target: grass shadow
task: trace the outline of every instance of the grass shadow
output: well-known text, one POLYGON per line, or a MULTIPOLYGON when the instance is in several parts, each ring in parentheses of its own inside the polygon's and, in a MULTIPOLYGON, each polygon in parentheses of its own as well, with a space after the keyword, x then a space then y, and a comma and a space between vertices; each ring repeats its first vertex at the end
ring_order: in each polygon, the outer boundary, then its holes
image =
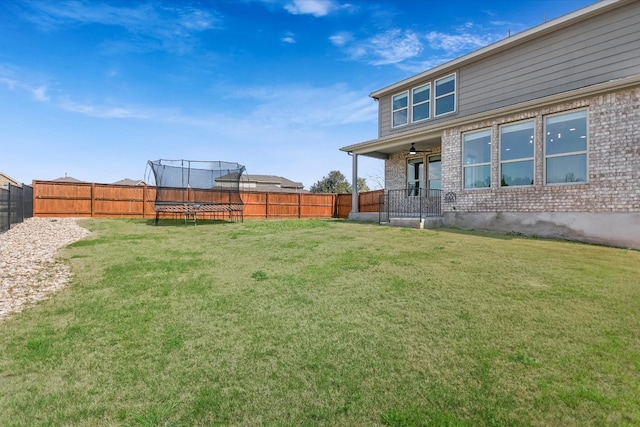
POLYGON ((183 219, 162 218, 157 221, 157 224, 155 219, 150 219, 145 221, 146 225, 150 226, 171 227, 185 227, 201 226, 212 225, 233 224, 239 221, 234 221, 218 219, 198 219, 196 223, 190 222, 183 219))

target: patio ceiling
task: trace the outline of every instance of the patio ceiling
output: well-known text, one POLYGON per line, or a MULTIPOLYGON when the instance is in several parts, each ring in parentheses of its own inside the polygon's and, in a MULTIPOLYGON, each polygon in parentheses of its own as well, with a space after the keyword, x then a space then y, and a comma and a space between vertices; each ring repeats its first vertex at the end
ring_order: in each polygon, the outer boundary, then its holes
POLYGON ((365 142, 341 148, 340 150, 347 152, 374 158, 387 159, 393 154, 408 154, 412 143, 418 152, 429 152, 441 146, 441 136, 439 132, 435 134, 404 134, 391 136, 365 142))

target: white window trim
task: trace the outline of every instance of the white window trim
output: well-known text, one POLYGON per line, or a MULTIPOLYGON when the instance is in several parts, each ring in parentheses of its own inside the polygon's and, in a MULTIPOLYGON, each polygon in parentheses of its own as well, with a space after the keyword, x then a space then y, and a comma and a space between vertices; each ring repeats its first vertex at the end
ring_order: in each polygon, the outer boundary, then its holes
POLYGON ((487 187, 473 188, 469 188, 465 187, 465 170, 466 168, 482 166, 489 166, 491 171, 492 160, 493 156, 493 149, 491 150, 489 162, 477 163, 465 165, 464 161, 465 135, 470 134, 477 133, 485 131, 489 131, 490 139, 491 137, 490 143, 494 144, 492 128, 485 128, 483 129, 478 129, 462 133, 461 138, 462 147, 461 145, 462 173, 462 180, 461 184, 463 191, 479 191, 491 189, 493 182, 492 175, 490 171, 490 185, 487 187))
MULTIPOLYGON (((425 156, 416 156, 412 157, 406 159, 406 167, 405 169, 407 173, 406 180, 406 187, 408 192, 410 190, 409 183, 410 182, 408 174, 408 167, 412 160, 422 160, 422 163, 414 163, 417 164, 422 164, 423 170, 423 174, 426 174, 421 178, 411 180, 412 183, 418 183, 417 189, 425 189, 425 183, 427 171, 427 166, 425 162, 425 156)), ((418 197, 416 196, 408 193, 408 197, 418 197)))
POLYGON ((405 90, 405 91, 397 93, 391 96, 391 122, 392 128, 397 128, 408 125, 410 122, 410 104, 411 106, 410 97, 410 90, 405 90), (402 108, 396 109, 393 108, 394 98, 398 96, 406 93, 407 102, 407 106, 402 108), (399 111, 404 109, 408 110, 407 111, 407 119, 405 123, 397 125, 395 125, 394 120, 394 114, 399 111))
POLYGON ((441 117, 449 114, 453 114, 457 112, 457 103, 458 99, 457 95, 458 89, 458 82, 457 73, 455 72, 448 75, 433 80, 433 88, 434 86, 433 95, 433 107, 434 117, 441 117), (438 99, 454 94, 453 110, 445 113, 437 114, 437 109, 436 107, 438 99), (437 88, 437 82, 451 77, 452 75, 454 79, 454 91, 440 96, 436 96, 437 88))
POLYGON ((422 122, 428 120, 432 118, 432 111, 433 107, 432 98, 433 91, 431 82, 415 87, 411 89, 411 112, 410 110, 411 116, 411 123, 417 123, 422 122), (423 119, 414 120, 414 108, 421 105, 425 104, 429 102, 429 116, 423 119), (414 92, 419 89, 426 88, 424 87, 428 87, 429 91, 429 98, 426 100, 418 103, 414 103, 414 92))
POLYGON ((537 137, 536 134, 536 124, 534 119, 529 119, 511 123, 507 123, 500 125, 498 131, 499 145, 498 149, 499 175, 498 184, 500 188, 515 188, 530 187, 534 186, 536 181, 535 176, 536 165, 535 154, 535 149, 537 137), (532 157, 514 159, 502 161, 502 128, 504 127, 531 122, 533 130, 533 153, 532 157), (533 161, 533 172, 534 176, 533 178, 534 184, 503 186, 502 183, 502 165, 508 163, 513 163, 525 161, 529 161, 529 160, 533 161))
POLYGON ((570 110, 543 116, 543 136, 542 140, 543 148, 543 178, 544 186, 584 185, 589 183, 589 155, 588 153, 590 137, 589 132, 589 108, 580 108, 582 109, 570 110), (582 111, 586 112, 586 149, 584 150, 557 154, 547 155, 546 151, 547 151, 546 137, 547 133, 547 118, 564 115, 572 113, 576 113, 582 111), (585 154, 586 167, 585 181, 573 182, 567 182, 547 183, 547 159, 551 158, 566 157, 581 154, 585 154))
MULTIPOLYGON (((433 154, 427 155, 426 164, 427 166, 425 172, 425 179, 426 181, 425 188, 428 193, 431 189, 429 184, 434 180, 431 180, 429 176, 431 172, 431 158, 435 157, 439 157, 440 164, 442 165, 442 155, 443 154, 439 153, 437 154, 433 154)), ((441 172, 439 181, 442 183, 442 169, 441 167, 441 172)))

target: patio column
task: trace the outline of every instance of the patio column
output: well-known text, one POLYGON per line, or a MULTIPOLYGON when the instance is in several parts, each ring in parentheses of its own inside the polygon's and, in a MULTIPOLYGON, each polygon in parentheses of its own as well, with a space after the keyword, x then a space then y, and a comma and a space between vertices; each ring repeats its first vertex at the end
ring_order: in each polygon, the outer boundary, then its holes
POLYGON ((358 195, 359 191, 358 185, 358 163, 357 159, 358 155, 355 153, 350 153, 352 157, 352 206, 351 213, 358 213, 359 211, 358 195))

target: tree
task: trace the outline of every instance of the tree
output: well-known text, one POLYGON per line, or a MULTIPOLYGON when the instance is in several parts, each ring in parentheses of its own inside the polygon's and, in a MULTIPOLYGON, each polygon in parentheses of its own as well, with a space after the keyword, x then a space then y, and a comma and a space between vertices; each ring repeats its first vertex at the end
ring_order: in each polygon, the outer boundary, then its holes
MULTIPOLYGON (((312 193, 352 193, 352 187, 345 177, 340 171, 335 170, 330 172, 319 181, 312 185, 310 189, 312 193)), ((370 190, 364 178, 357 178, 359 192, 368 191, 370 190)))
POLYGON ((370 188, 368 186, 365 178, 357 177, 358 192, 365 192, 370 191, 370 188))

